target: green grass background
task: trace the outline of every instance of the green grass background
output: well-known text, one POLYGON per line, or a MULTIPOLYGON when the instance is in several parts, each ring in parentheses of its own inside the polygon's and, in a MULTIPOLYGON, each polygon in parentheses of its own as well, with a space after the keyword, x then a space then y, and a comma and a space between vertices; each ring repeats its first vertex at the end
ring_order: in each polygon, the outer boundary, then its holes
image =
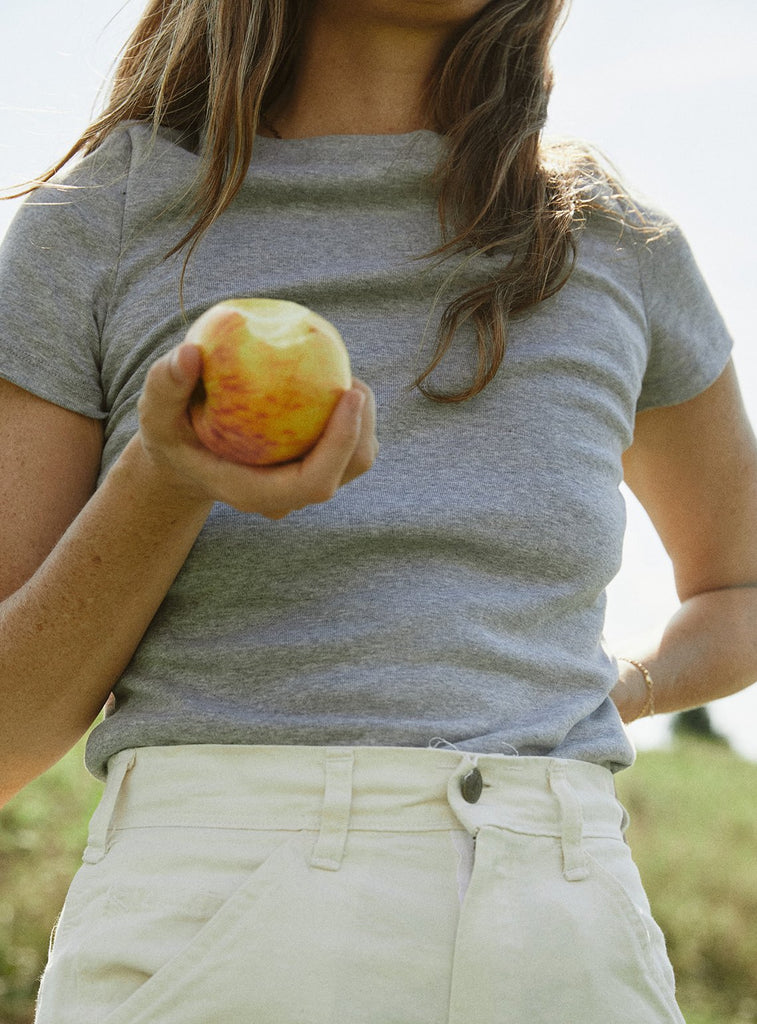
MULTIPOLYGON (((619 795, 631 814, 629 838, 656 916, 665 933, 678 980, 678 997, 688 1024, 757 1024, 757 765, 740 758, 724 745, 688 739, 677 742, 672 749, 640 753, 635 767, 617 776, 619 795)), ((30 1024, 38 980, 45 962, 50 932, 85 845, 87 823, 102 789, 84 770, 82 744, 0 811, 0 1024, 30 1024)))

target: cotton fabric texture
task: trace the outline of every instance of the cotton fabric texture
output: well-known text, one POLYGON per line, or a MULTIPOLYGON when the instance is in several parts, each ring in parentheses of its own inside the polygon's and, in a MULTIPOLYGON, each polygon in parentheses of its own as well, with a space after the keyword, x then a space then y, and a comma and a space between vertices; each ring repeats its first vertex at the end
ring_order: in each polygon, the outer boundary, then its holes
MULTIPOLYGON (((503 369, 479 397, 460 405, 435 404, 407 386, 426 359, 445 301, 489 275, 499 257, 439 263, 422 257, 440 242, 436 200, 428 180, 445 141, 428 130, 397 136, 339 136, 294 140, 258 139, 245 187, 199 245, 186 274, 183 318, 177 289, 183 255, 163 258, 191 225, 182 203, 199 162, 173 135, 135 124, 116 133, 66 178, 69 187, 38 191, 19 213, 0 252, 0 375, 53 402, 105 422, 104 476, 137 428, 137 399, 151 362, 182 340, 189 323, 219 299, 248 295, 295 299, 330 319, 345 337, 355 373, 376 391, 380 451, 373 469, 325 503, 273 522, 217 505, 116 689, 116 710, 90 736, 86 763, 102 779, 109 757, 125 747, 194 743, 426 746, 438 735, 467 751, 551 756, 589 761, 616 770, 632 762, 633 752, 609 694, 617 678, 616 665, 602 643, 606 588, 620 566, 625 515, 619 484, 637 410, 686 401, 714 381, 727 361, 731 341, 679 230, 648 244, 606 217, 593 216, 580 234, 578 266, 565 289, 513 323, 503 369)), ((464 329, 434 383, 440 386, 469 376, 473 338, 464 329)))
POLYGON ((103 801, 91 824, 89 845, 60 920, 40 993, 37 1024, 435 1024, 682 1024, 663 938, 653 920, 622 832, 625 819, 608 770, 586 762, 415 749, 207 746, 128 749, 113 758, 103 801), (465 801, 465 782, 476 769, 483 785, 477 803, 465 801))

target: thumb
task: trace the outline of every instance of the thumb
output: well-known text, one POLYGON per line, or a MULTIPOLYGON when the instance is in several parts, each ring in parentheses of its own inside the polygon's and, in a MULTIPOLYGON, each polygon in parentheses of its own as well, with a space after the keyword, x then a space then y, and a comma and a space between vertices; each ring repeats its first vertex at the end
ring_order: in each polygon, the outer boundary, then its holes
POLYGON ((202 353, 197 345, 190 343, 182 343, 171 351, 168 358, 168 368, 170 376, 175 383, 190 391, 196 386, 202 371, 202 353))
POLYGON ((162 434, 168 423, 174 423, 185 416, 192 396, 200 378, 202 367, 202 354, 195 344, 182 344, 157 360, 149 369, 138 404, 141 423, 154 435, 162 434))

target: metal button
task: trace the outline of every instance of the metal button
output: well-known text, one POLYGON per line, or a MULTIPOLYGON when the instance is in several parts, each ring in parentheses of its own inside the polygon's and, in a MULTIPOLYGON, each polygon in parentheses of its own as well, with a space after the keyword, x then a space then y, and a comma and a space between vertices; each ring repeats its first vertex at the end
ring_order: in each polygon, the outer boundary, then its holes
POLYGON ((462 795, 465 801, 471 804, 477 803, 481 796, 483 788, 483 778, 479 769, 475 766, 461 779, 461 789, 462 795))

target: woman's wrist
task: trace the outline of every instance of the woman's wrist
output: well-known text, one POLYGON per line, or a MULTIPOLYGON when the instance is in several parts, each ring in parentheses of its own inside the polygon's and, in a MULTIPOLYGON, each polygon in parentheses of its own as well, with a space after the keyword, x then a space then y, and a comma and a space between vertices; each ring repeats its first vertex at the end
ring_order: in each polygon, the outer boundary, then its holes
POLYGON ((646 664, 636 659, 618 656, 618 681, 611 694, 624 723, 629 724, 642 718, 655 715, 655 685, 653 676, 646 664))
POLYGON ((644 702, 637 717, 652 717, 655 713, 655 685, 651 673, 645 664, 638 660, 623 656, 619 656, 618 660, 631 666, 640 674, 644 682, 644 702))
POLYGON ((156 458, 138 431, 128 443, 112 471, 119 474, 135 496, 147 497, 173 512, 186 513, 193 517, 198 516, 206 518, 215 500, 194 480, 176 470, 169 460, 156 458))

